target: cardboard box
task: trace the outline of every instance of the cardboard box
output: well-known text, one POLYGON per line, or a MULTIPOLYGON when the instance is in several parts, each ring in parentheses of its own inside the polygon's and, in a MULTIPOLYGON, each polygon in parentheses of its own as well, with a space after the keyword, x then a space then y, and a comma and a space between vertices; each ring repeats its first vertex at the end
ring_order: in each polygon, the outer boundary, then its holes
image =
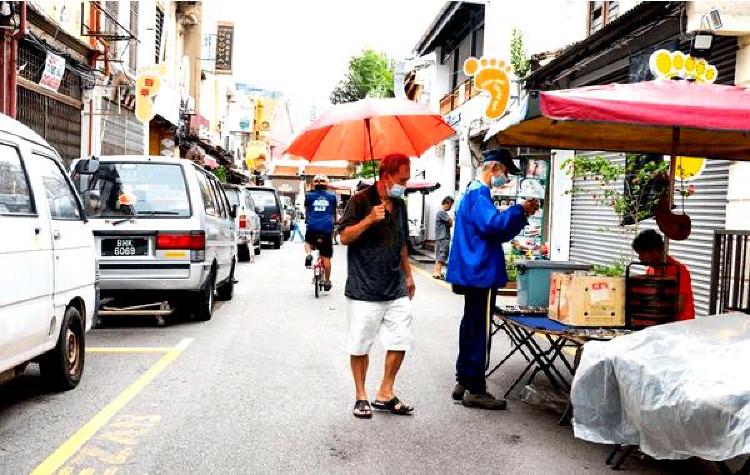
POLYGON ((556 273, 551 276, 549 311, 549 318, 570 326, 591 327, 625 327, 625 279, 611 277, 576 275, 556 273))

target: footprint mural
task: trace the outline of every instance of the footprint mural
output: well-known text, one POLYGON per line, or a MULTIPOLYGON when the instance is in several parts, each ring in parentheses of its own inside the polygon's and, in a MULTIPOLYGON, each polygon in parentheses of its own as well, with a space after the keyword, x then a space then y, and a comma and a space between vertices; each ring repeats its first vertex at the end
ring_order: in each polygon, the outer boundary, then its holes
POLYGON ((493 58, 486 58, 482 57, 481 59, 471 58, 467 59, 464 64, 464 72, 467 76, 474 77, 476 89, 489 93, 490 100, 485 113, 486 117, 490 119, 496 119, 500 118, 506 109, 510 94, 510 87, 511 83, 509 74, 511 70, 504 61, 493 58))
POLYGON ((704 59, 687 55, 680 51, 670 51, 665 49, 661 49, 653 53, 650 59, 650 68, 653 76, 659 79, 664 79, 681 78, 695 81, 701 83, 714 83, 718 77, 718 71, 716 67, 710 64, 704 59))

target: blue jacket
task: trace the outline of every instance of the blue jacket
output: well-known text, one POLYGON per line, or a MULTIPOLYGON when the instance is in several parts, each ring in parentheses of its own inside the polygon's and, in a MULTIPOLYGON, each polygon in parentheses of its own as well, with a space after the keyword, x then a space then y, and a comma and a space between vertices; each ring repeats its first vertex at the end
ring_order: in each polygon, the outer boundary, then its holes
POLYGON ((476 180, 470 183, 456 213, 456 220, 446 280, 456 285, 481 288, 503 287, 507 281, 504 254, 501 243, 512 240, 528 224, 522 205, 514 205, 504 212, 498 211, 492 202, 489 187, 476 180))

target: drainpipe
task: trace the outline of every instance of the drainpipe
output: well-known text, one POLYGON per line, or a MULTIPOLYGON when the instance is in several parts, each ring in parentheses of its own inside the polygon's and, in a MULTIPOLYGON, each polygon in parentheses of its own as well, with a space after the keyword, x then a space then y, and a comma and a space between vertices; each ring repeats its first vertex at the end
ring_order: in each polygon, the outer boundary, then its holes
POLYGON ((27 9, 26 2, 21 2, 20 21, 20 25, 18 31, 14 32, 12 36, 9 64, 11 69, 9 72, 9 78, 7 95, 8 99, 8 115, 12 118, 16 119, 17 93, 17 77, 18 71, 16 66, 18 53, 18 42, 27 36, 27 9))
MULTIPOLYGON (((99 57, 104 56, 104 69, 103 74, 108 78, 111 72, 111 67, 109 59, 109 44, 100 38, 91 36, 89 39, 89 44, 93 50, 89 57, 89 66, 94 70, 99 57), (103 50, 97 48, 101 46, 103 50)), ((89 4, 89 16, 92 30, 97 32, 100 31, 100 10, 94 4, 101 6, 99 2, 90 1, 89 4)), ((91 98, 88 102, 89 113, 88 134, 88 142, 87 146, 89 157, 93 152, 93 138, 94 102, 91 98)))
POLYGON ((6 93, 8 86, 7 63, 7 46, 10 33, 4 30, 0 35, 0 74, 2 78, 2 82, 0 84, 0 113, 7 114, 8 109, 6 101, 7 94, 6 93))

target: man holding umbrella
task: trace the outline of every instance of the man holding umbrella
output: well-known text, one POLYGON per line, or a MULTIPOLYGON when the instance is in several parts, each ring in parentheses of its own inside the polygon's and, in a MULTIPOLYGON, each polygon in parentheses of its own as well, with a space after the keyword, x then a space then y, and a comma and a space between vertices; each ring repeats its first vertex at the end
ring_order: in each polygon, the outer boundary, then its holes
POLYGON ((517 175, 521 174, 507 149, 484 151, 481 176, 470 183, 456 213, 456 221, 448 271, 446 280, 452 283, 456 292, 464 295, 465 305, 459 335, 459 350, 456 366, 457 383, 452 394, 453 400, 460 400, 464 406, 494 410, 505 409, 507 401, 495 398, 487 392, 485 374, 489 353, 490 323, 494 310, 497 289, 504 286, 507 281, 502 243, 512 240, 527 224, 527 217, 534 214, 539 208, 538 200, 528 200, 522 205, 515 205, 503 212, 497 211, 491 199, 490 187, 498 187, 507 182, 509 174, 517 175))

